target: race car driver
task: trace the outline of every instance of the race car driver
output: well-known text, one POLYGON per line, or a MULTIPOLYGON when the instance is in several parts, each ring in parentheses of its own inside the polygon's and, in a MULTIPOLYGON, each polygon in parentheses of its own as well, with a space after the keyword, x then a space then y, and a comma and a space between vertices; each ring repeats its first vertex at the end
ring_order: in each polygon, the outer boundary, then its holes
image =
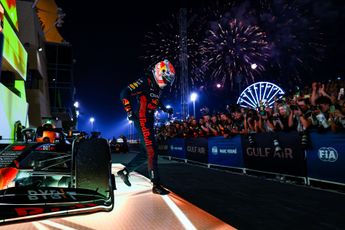
POLYGON ((155 64, 152 70, 145 76, 140 78, 123 89, 120 96, 125 110, 127 113, 128 119, 133 121, 139 135, 141 142, 141 150, 132 161, 128 163, 124 169, 119 171, 118 174, 127 186, 132 186, 128 178, 130 173, 140 167, 147 159, 149 176, 153 184, 152 192, 156 194, 164 195, 170 192, 160 185, 160 181, 157 163, 157 152, 154 135, 154 113, 156 109, 160 109, 165 112, 172 114, 172 108, 167 109, 161 102, 160 97, 163 89, 167 86, 173 84, 175 77, 175 70, 172 64, 166 59, 155 64), (137 99, 137 109, 133 108, 134 103, 133 99, 137 99))

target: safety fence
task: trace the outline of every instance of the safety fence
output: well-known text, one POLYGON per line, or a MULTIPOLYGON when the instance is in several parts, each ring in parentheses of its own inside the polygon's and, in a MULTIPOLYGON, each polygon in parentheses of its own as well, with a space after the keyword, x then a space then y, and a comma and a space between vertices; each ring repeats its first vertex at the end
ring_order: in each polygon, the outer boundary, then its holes
POLYGON ((245 173, 249 170, 273 174, 285 175, 295 177, 304 178, 306 183, 309 184, 311 180, 328 182, 336 184, 345 185, 345 133, 325 133, 311 132, 309 135, 310 146, 305 150, 301 143, 301 135, 297 132, 280 132, 276 133, 260 133, 251 135, 255 143, 249 141, 247 136, 239 135, 229 138, 218 137, 204 138, 174 138, 158 144, 159 153, 173 158, 203 164, 210 166, 219 166, 237 169, 241 170, 245 173), (278 140, 281 151, 276 151, 277 146, 274 144, 274 140, 278 140))

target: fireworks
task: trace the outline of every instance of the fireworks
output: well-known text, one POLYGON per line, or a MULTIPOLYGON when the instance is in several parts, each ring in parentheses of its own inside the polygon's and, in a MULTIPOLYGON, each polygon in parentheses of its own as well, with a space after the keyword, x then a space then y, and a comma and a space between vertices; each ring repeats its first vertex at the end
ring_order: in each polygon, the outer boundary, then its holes
MULTIPOLYGON (((222 84, 240 82, 248 84, 257 81, 262 76, 283 80, 299 80, 300 71, 310 71, 315 61, 320 61, 323 56, 322 34, 319 32, 318 23, 310 9, 315 9, 311 0, 300 1, 276 0, 261 0, 259 1, 247 1, 243 2, 233 1, 223 5, 217 4, 213 7, 191 11, 188 15, 188 50, 189 78, 192 84, 201 83, 205 86, 218 82, 222 84)), ((178 20, 174 15, 168 22, 157 25, 156 31, 148 33, 145 48, 146 54, 144 58, 151 64, 165 58, 170 59, 179 70, 180 42, 178 20)))
MULTIPOLYGON (((178 18, 173 14, 170 19, 165 22, 156 25, 156 30, 151 32, 147 33, 146 37, 146 43, 144 44, 145 54, 142 58, 149 64, 155 63, 162 60, 166 58, 171 61, 174 65, 176 70, 179 71, 180 67, 179 57, 180 53, 180 40, 178 18)), ((197 82, 203 82, 202 75, 196 73, 199 73, 199 69, 196 62, 198 53, 197 47, 198 43, 197 43, 195 38, 198 33, 194 28, 193 31, 191 26, 189 33, 187 37, 187 45, 189 65, 189 78, 193 86, 197 82)), ((177 74, 176 82, 179 82, 179 74, 177 74)), ((174 88, 179 87, 179 84, 174 84, 174 88)))
POLYGON ((313 63, 321 61, 323 56, 324 46, 322 43, 322 39, 323 35, 319 32, 319 22, 309 10, 315 7, 307 3, 307 1, 302 2, 294 1, 290 2, 286 1, 273 1, 261 0, 262 8, 258 9, 259 13, 258 22, 267 33, 269 42, 272 44, 271 65, 272 68, 278 68, 280 73, 286 77, 291 77, 295 80, 300 80, 299 74, 303 70, 312 71, 311 67, 313 63))
POLYGON ((235 76, 240 75, 245 76, 245 80, 253 82, 255 75, 265 70, 264 64, 267 62, 270 56, 270 47, 265 34, 258 26, 246 25, 244 22, 237 19, 224 19, 224 18, 212 24, 212 29, 209 30, 209 34, 200 46, 200 52, 203 56, 202 61, 202 66, 207 69, 206 73, 210 73, 212 79, 222 82, 224 84, 228 78, 232 84, 235 76))

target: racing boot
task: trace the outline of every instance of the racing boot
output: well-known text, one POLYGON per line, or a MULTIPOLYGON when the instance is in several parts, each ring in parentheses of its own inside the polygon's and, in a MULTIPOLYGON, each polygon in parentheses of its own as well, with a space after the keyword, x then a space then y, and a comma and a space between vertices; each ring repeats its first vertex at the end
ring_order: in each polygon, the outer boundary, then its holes
POLYGON ((159 184, 153 184, 152 192, 156 194, 162 195, 166 195, 170 193, 170 191, 169 191, 163 187, 159 184))
POLYGON ((125 168, 117 172, 117 174, 123 181, 127 186, 131 186, 131 184, 129 180, 129 171, 125 168))
POLYGON ((150 170, 149 173, 151 181, 153 184, 152 191, 154 194, 165 195, 169 194, 171 192, 167 190, 159 183, 159 178, 158 174, 154 170, 150 170))

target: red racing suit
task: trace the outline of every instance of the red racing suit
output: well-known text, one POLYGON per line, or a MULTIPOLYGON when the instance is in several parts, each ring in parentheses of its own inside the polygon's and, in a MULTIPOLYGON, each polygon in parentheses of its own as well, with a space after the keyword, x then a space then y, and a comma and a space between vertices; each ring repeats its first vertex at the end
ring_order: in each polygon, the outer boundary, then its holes
POLYGON ((132 161, 127 164, 126 167, 129 172, 134 171, 147 161, 150 178, 154 183, 159 183, 159 176, 157 164, 157 153, 154 134, 154 113, 156 109, 167 110, 165 106, 161 103, 160 98, 162 91, 151 76, 145 76, 130 84, 122 90, 120 95, 124 108, 127 113, 132 113, 132 119, 140 137, 141 144, 141 150, 132 161), (132 107, 136 104, 136 108, 132 107))

